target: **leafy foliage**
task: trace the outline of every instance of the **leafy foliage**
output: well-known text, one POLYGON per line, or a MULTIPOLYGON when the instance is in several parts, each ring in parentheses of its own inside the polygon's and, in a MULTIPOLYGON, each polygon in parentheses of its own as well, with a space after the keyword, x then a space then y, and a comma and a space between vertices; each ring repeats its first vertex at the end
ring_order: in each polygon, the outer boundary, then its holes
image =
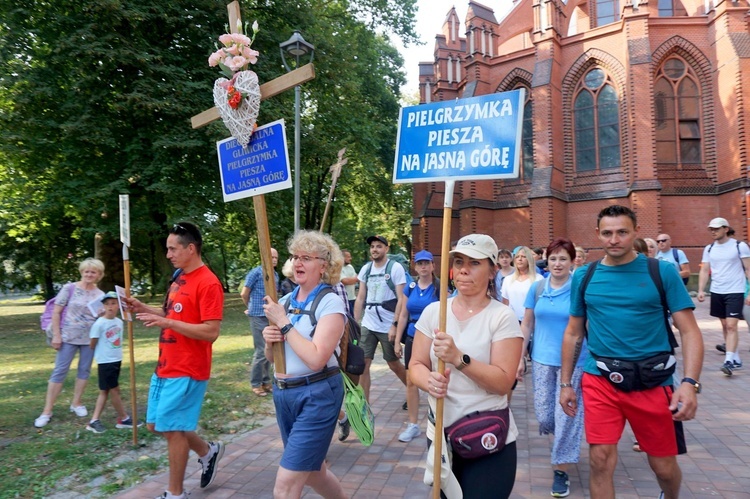
MULTIPOLYGON (((75 261, 94 252, 94 236, 115 256, 119 254, 118 194, 130 194, 132 277, 158 288, 170 271, 162 250, 168 224, 180 220, 194 220, 206 232, 206 257, 231 289, 257 258, 251 200, 223 203, 216 164, 215 141, 228 135, 221 122, 193 131, 188 118, 212 106, 211 85, 220 74, 206 62, 227 22, 225 0, 164 1, 122 0, 16 2, 0 0, 0 258, 10 263, 0 278, 19 286, 41 284, 50 295, 53 284, 75 276, 75 261)), ((414 31, 415 0, 358 0, 354 1, 270 0, 243 2, 243 20, 258 20, 261 30, 253 47, 262 53, 254 69, 263 83, 283 73, 278 46, 297 28, 315 47, 316 79, 302 86, 302 225, 318 229, 330 183, 328 169, 340 148, 347 147, 349 162, 339 182, 331 220, 331 232, 345 247, 364 248, 364 235, 377 231, 408 244, 409 188, 393 188, 390 180, 403 61, 385 35, 391 33, 408 43, 416 42, 414 31)), ((292 231, 293 193, 286 191, 266 195, 272 239, 281 249, 292 231)), ((263 103, 259 123, 285 118, 289 131, 293 130, 294 92, 286 92, 263 103)), ((107 262, 109 277, 115 276, 116 257, 107 262)))

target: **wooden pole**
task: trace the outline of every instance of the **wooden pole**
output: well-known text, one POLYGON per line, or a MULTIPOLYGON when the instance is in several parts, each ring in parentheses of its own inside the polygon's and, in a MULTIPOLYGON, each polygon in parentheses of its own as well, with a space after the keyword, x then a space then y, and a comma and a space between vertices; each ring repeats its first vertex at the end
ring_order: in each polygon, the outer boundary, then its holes
MULTIPOLYGON (((266 295, 274 301, 278 300, 277 295, 271 251, 271 244, 265 199, 263 195, 253 196, 254 208, 262 266, 264 287, 266 295)), ((286 374, 284 342, 277 342, 273 344, 274 368, 276 373, 286 374)))
MULTIPOLYGON (((134 351, 134 343, 133 320, 127 321, 128 327, 128 338, 129 350, 130 372, 131 408, 131 418, 133 422, 132 439, 133 445, 138 445, 138 416, 137 407, 136 384, 136 371, 134 351)), ((130 279, 130 265, 127 245, 123 245, 123 253, 124 275, 126 297, 131 298, 130 288, 131 284, 130 279)))
POLYGON ((320 232, 324 232, 325 223, 330 209, 336 186, 342 167, 349 161, 343 158, 346 148, 339 150, 337 163, 331 166, 330 170, 332 174, 332 181, 326 205, 320 227, 320 232))
MULTIPOLYGON (((445 332, 447 328, 447 305, 450 263, 449 254, 450 250, 452 211, 453 197, 455 181, 447 180, 445 186, 441 254, 440 277, 439 331, 445 332)), ((440 499, 443 427, 444 398, 437 398, 436 402, 435 421, 435 437, 433 443, 434 453, 433 476, 433 499, 440 499)), ((437 371, 441 374, 445 374, 445 364, 442 359, 438 359, 437 371)))

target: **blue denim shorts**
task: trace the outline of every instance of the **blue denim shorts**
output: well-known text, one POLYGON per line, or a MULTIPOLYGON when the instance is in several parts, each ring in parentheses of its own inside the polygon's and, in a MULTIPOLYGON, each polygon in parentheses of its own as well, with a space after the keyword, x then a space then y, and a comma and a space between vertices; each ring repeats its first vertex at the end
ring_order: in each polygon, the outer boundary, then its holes
POLYGON ((155 425, 155 431, 159 432, 180 431, 196 431, 203 401, 208 381, 197 381, 188 377, 170 378, 159 378, 153 373, 150 386, 146 419, 147 423, 155 425))
POLYGON ((307 385, 286 389, 274 389, 273 396, 276 412, 276 416, 284 447, 280 465, 287 470, 309 472, 320 470, 330 445, 343 399, 344 389, 342 375, 335 376, 307 385))

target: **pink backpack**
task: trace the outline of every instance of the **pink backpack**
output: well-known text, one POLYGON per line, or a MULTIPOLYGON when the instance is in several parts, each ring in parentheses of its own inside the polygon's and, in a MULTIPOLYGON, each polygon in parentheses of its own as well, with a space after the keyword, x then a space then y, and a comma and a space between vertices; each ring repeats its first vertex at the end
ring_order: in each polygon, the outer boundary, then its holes
MULTIPOLYGON (((52 318, 55 305, 56 296, 46 302, 43 313, 40 318, 40 323, 41 329, 47 333, 48 339, 48 345, 51 340, 51 332, 52 318)), ((71 297, 72 287, 76 284, 71 282, 65 285, 63 289, 67 287, 68 295, 68 301, 71 297)), ((64 320, 67 308, 67 304, 62 308, 60 324, 62 324, 64 320)))

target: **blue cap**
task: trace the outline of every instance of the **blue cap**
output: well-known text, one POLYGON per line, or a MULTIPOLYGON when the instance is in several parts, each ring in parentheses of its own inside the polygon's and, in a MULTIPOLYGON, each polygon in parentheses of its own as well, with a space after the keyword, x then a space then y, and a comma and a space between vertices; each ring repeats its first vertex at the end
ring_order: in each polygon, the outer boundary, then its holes
POLYGON ((432 262, 434 261, 432 253, 426 250, 421 250, 415 255, 414 260, 415 263, 421 261, 428 261, 432 262))
POLYGON ((105 293, 103 297, 99 300, 103 302, 108 299, 113 299, 117 300, 118 298, 117 294, 113 291, 108 291, 110 292, 105 293))

